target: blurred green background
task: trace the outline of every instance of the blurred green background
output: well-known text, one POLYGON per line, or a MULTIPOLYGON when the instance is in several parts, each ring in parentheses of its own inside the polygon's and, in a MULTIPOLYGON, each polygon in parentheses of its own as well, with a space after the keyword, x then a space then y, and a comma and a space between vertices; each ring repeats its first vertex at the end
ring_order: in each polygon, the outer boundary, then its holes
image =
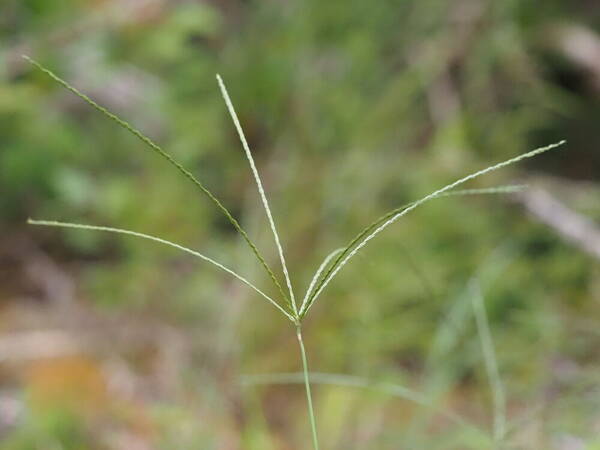
MULTIPOLYGON (((233 278, 172 249, 128 237, 26 226, 28 217, 106 225, 149 233, 190 246, 230 266, 274 295, 268 280, 239 236, 197 190, 140 142, 24 61, 21 54, 30 55, 156 140, 209 187, 237 217, 276 268, 279 262, 249 168, 216 84, 216 72, 226 81, 261 173, 282 238, 297 295, 302 294, 321 259, 384 212, 422 196, 466 174, 534 148, 566 138, 568 145, 524 163, 473 181, 467 188, 526 182, 532 188, 523 195, 452 198, 435 201, 406 216, 372 242, 338 276, 312 310, 303 328, 312 371, 348 375, 376 388, 381 382, 409 388, 485 430, 491 430, 493 403, 471 306, 471 281, 480 280, 507 401, 508 432, 501 449, 600 449, 600 264, 600 156, 597 141, 600 118, 600 3, 593 0, 456 0, 346 1, 142 0, 0 0, 0 448, 9 450, 52 449, 298 449, 311 447, 304 394, 299 384, 257 385, 242 382, 245 375, 297 372, 301 367, 293 329, 273 308, 233 278)), ((411 401, 368 389, 316 384, 313 392, 322 449, 490 449, 479 434, 411 401)))

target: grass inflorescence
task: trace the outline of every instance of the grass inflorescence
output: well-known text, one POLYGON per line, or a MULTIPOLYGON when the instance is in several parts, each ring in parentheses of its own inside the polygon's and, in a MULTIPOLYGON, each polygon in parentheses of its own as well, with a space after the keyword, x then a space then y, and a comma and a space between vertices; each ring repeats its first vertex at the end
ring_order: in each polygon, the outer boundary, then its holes
MULTIPOLYGON (((28 220, 29 224, 46 226, 70 228, 115 233, 139 237, 167 245, 197 257, 226 272, 248 286, 272 305, 293 324, 298 342, 303 371, 298 374, 290 374, 256 377, 249 381, 258 383, 302 382, 305 387, 313 448, 318 450, 319 446, 316 421, 311 394, 311 381, 319 383, 331 383, 359 387, 370 387, 365 381, 344 375, 310 374, 308 366, 308 359, 302 335, 302 323, 317 299, 332 280, 347 263, 370 241, 386 228, 411 211, 431 200, 452 196, 498 194, 512 193, 527 188, 519 185, 501 186, 489 188, 459 190, 455 188, 475 178, 561 146, 565 141, 542 147, 467 175, 433 192, 418 200, 391 210, 360 231, 346 246, 333 251, 325 258, 313 276, 300 305, 296 304, 296 298, 282 245, 262 182, 246 138, 222 78, 217 74, 217 82, 249 163, 277 250, 285 282, 286 290, 273 270, 255 244, 226 207, 208 188, 161 147, 136 128, 102 106, 39 63, 25 56, 29 62, 98 111, 138 138, 148 147, 176 168, 180 174, 192 182, 220 211, 243 238, 277 290, 281 298, 272 298, 243 276, 204 254, 165 239, 134 231, 111 227, 44 220, 28 220)), ((500 440, 505 431, 505 409, 503 392, 481 295, 478 291, 473 297, 473 306, 488 376, 492 387, 494 402, 494 440, 500 440)), ((403 387, 388 385, 378 385, 377 389, 427 405, 427 399, 403 387)), ((458 423, 469 426, 461 417, 451 412, 441 411, 444 415, 458 423)))

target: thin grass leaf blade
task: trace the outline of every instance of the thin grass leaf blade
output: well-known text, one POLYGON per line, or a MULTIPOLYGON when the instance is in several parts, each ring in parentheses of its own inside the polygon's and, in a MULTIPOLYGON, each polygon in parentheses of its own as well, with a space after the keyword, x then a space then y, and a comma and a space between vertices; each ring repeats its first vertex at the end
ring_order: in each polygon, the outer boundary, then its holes
POLYGON ((492 394, 493 406, 493 420, 494 438, 498 444, 504 438, 506 431, 506 403, 504 387, 500 375, 495 351, 485 306, 482 290, 478 280, 474 279, 471 283, 470 289, 471 293, 472 306, 476 324, 478 337, 480 342, 484 360, 484 365, 492 394))

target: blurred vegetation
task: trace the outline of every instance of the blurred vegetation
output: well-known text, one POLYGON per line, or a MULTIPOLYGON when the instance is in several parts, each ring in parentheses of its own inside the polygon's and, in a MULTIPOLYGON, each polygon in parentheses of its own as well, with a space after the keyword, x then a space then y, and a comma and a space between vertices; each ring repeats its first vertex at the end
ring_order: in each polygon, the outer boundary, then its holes
MULTIPOLYGON (((26 227, 28 217, 107 225, 144 232, 185 244, 221 261, 268 290, 269 283, 236 233, 207 201, 143 145, 29 65, 20 55, 30 55, 155 139, 218 195, 276 264, 277 258, 247 163, 217 88, 215 72, 224 77, 264 180, 298 292, 304 289, 322 258, 384 212, 426 194, 462 175, 536 147, 565 139, 569 145, 524 164, 477 180, 470 187, 521 182, 543 187, 571 209, 597 223, 600 218, 600 154, 597 143, 600 103, 600 5, 593 1, 405 0, 401 2, 305 1, 3 0, 0 6, 0 447, 8 449, 156 449, 160 448, 269 449, 308 448, 310 442, 303 393, 299 385, 242 386, 241 375, 297 372, 299 363, 294 336, 272 308, 234 280, 169 249, 126 237, 26 227)), ((507 448, 600 449, 598 375, 600 270, 599 261, 526 212, 518 200, 505 196, 438 200, 408 215, 370 244, 331 285, 313 309, 305 333, 312 369, 321 372, 348 374, 409 387, 489 430, 491 400, 467 288, 470 279, 481 279, 513 430, 507 437, 507 448)), ((475 435, 408 401, 349 387, 315 386, 315 401, 323 449, 485 448, 475 435)))

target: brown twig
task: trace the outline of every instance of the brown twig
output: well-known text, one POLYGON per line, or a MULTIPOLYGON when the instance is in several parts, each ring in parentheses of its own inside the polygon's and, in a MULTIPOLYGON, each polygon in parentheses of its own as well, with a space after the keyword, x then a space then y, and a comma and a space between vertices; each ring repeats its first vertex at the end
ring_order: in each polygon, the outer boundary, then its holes
POLYGON ((531 215, 554 230, 566 240, 590 255, 600 260, 600 228, 590 219, 570 209, 546 191, 538 188, 524 191, 518 195, 518 199, 525 207, 531 215))

